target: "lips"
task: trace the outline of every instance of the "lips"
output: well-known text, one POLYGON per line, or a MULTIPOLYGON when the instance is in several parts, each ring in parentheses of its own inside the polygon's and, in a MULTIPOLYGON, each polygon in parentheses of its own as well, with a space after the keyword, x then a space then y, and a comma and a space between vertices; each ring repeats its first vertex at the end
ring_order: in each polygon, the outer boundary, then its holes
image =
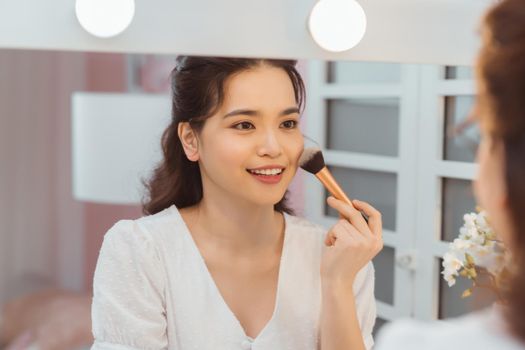
POLYGON ((254 177, 257 180, 265 184, 276 184, 280 182, 282 178, 285 168, 281 166, 275 165, 271 165, 273 166, 268 166, 251 169, 246 169, 248 173, 254 177))

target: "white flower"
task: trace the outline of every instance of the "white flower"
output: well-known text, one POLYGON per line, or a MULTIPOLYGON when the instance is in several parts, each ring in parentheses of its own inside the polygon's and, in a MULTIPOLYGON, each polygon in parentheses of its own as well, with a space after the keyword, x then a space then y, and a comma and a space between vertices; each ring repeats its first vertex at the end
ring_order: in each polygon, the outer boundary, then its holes
POLYGON ((455 275, 444 273, 444 278, 446 282, 447 282, 449 287, 452 287, 456 282, 456 280, 455 275))
MULTIPOLYGON (((496 277, 508 266, 510 259, 510 255, 501 242, 495 240, 495 235, 486 218, 486 213, 482 211, 478 213, 468 213, 463 216, 464 224, 459 231, 459 236, 453 242, 449 244, 449 250, 443 257, 443 269, 442 274, 445 281, 451 286, 455 284, 461 270, 467 266, 469 269, 479 267, 485 268, 489 273, 496 277), (467 263, 467 254, 470 260, 474 267, 467 263)), ((469 272, 468 278, 475 279, 469 272)))
POLYGON ((480 233, 476 227, 471 227, 467 229, 469 230, 468 231, 467 235, 471 241, 475 244, 483 244, 485 240, 485 236, 481 234, 480 233))
POLYGON ((473 247, 473 243, 471 241, 464 239, 458 238, 457 237, 449 247, 453 250, 452 251, 460 253, 470 249, 473 247))
POLYGON ((474 213, 468 213, 470 214, 465 214, 463 218, 466 226, 468 227, 466 228, 475 227, 475 221, 477 217, 478 216, 474 213))
POLYGON ((486 213, 483 211, 482 211, 477 215, 476 219, 476 222, 481 231, 491 231, 491 229, 488 224, 486 218, 486 213))
POLYGON ((450 253, 446 253, 443 258, 444 259, 442 265, 447 273, 454 273, 457 275, 459 268, 460 270, 463 266, 463 262, 454 255, 454 254, 450 253))

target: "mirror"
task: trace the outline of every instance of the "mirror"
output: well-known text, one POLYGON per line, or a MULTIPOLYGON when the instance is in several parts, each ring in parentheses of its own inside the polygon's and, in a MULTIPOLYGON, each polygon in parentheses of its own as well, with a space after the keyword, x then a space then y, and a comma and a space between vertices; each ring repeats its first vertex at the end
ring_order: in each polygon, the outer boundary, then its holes
MULTIPOLYGON (((383 212, 385 233, 385 248, 375 260, 379 322, 377 326, 414 311, 443 318, 457 315, 482 305, 486 297, 461 300, 461 285, 450 289, 443 285, 439 271, 440 259, 450 241, 457 236, 463 214, 475 208, 470 184, 475 172, 474 156, 479 138, 476 126, 466 124, 474 98, 475 90, 470 67, 383 62, 299 60, 299 68, 307 86, 307 107, 303 116, 303 132, 322 146, 326 162, 349 196, 368 201, 383 212), (421 268, 415 272, 402 262, 415 251, 421 268), (414 298, 411 292, 429 294, 424 298, 414 298), (431 276, 425 279, 416 278, 416 274, 431 276), (423 302, 438 299, 438 304, 423 302)), ((73 198, 71 96, 75 92, 137 96, 150 95, 169 96, 168 74, 173 67, 174 55, 168 55, 43 51, 1 49, 0 54, 0 148, 1 160, 0 197, 2 206, 0 212, 0 303, 23 294, 54 286, 81 292, 90 292, 95 264, 104 233, 119 219, 141 216, 140 206, 81 202, 73 198)), ((317 181, 308 174, 299 172, 291 188, 293 205, 301 215, 327 227, 338 217, 323 204, 326 194, 317 181)))

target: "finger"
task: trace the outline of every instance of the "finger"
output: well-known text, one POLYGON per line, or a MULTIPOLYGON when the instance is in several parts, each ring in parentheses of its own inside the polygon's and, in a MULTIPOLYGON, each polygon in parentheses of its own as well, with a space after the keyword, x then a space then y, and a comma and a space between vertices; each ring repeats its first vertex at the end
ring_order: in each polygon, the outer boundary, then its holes
POLYGON ((365 235, 357 230, 348 220, 342 219, 335 225, 332 231, 335 239, 334 244, 336 240, 337 241, 342 242, 346 244, 350 243, 352 241, 361 241, 366 238, 371 238, 371 235, 365 235))
POLYGON ((349 247, 353 247, 350 249, 356 249, 360 250, 365 249, 368 245, 368 241, 374 237, 369 235, 364 235, 356 230, 355 229, 351 232, 347 232, 334 242, 334 247, 337 248, 347 249, 349 247))
POLYGON ((327 234, 325 238, 325 244, 329 246, 330 246, 334 245, 335 241, 339 239, 343 239, 349 234, 348 229, 345 225, 350 225, 350 224, 346 219, 342 218, 333 226, 327 234))
POLYGON ((335 238, 332 232, 328 232, 325 238, 325 245, 328 246, 332 246, 334 244, 335 240, 335 238))
POLYGON ((351 254, 358 254, 362 256, 364 254, 368 256, 368 259, 373 259, 381 250, 383 246, 382 240, 378 237, 373 235, 364 235, 354 230, 354 231, 349 233, 346 240, 337 240, 334 244, 334 248, 339 249, 350 249, 353 253, 351 254))
MULTIPOLYGON (((368 224, 368 218, 362 211, 361 214, 366 223, 368 224)), ((341 219, 345 219, 345 217, 341 214, 339 214, 339 218, 341 219)))
POLYGON ((359 232, 364 233, 370 233, 369 227, 367 223, 363 217, 360 211, 353 207, 352 205, 339 200, 332 196, 327 197, 327 204, 337 211, 354 226, 359 232))
POLYGON ((347 220, 344 219, 339 221, 339 225, 346 231, 349 236, 353 236, 355 234, 362 235, 358 229, 354 226, 347 220))
POLYGON ((361 201, 357 200, 353 200, 352 203, 357 210, 361 210, 369 217, 368 224, 371 230, 374 235, 382 236, 382 216, 380 212, 368 203, 361 201))
POLYGON ((348 222, 346 219, 342 218, 330 229, 325 238, 325 244, 329 246, 332 246, 335 242, 337 238, 341 236, 343 231, 346 230, 341 224, 344 222, 348 222))

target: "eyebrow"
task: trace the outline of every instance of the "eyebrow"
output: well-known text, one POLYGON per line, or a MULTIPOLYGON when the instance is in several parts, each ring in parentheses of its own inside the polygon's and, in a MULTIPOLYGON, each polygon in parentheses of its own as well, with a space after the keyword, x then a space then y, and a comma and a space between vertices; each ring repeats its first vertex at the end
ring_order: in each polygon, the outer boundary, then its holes
MULTIPOLYGON (((255 116, 260 116, 260 112, 259 112, 255 110, 243 109, 239 109, 230 112, 224 115, 223 119, 234 116, 242 115, 255 116)), ((286 109, 279 114, 279 116, 284 116, 295 113, 300 114, 300 111, 298 107, 291 107, 286 109)))

